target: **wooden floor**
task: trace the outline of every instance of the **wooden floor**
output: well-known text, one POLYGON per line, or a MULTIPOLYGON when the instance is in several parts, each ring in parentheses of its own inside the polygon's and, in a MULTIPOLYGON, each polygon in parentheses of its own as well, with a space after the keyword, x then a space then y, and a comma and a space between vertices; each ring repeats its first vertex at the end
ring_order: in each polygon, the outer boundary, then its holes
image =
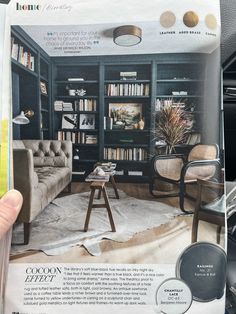
MULTIPOLYGON (((48 256, 41 252, 28 252, 11 258, 11 263, 53 263, 57 262, 62 263, 143 263, 151 264, 158 263, 175 263, 181 253, 191 242, 192 215, 187 216, 180 216, 175 218, 167 224, 137 234, 130 240, 124 243, 120 243, 109 240, 103 240, 100 245, 102 253, 101 256, 92 256, 82 247, 72 247, 69 252, 59 256, 48 256)), ((137 198, 164 203, 174 207, 178 207, 178 198, 176 197, 158 199, 154 198, 149 194, 148 185, 144 184, 135 184, 119 183, 117 187, 129 195, 137 198)), ((199 234, 198 241, 207 241, 216 243, 216 226, 207 223, 201 222, 199 228, 199 234)), ((77 193, 84 192, 89 190, 89 184, 85 183, 72 183, 72 193, 77 193)), ((186 200, 186 208, 193 208, 194 203, 186 200)), ((224 234, 221 237, 221 245, 224 245, 224 234)), ((193 186, 193 191, 196 189, 193 186)))

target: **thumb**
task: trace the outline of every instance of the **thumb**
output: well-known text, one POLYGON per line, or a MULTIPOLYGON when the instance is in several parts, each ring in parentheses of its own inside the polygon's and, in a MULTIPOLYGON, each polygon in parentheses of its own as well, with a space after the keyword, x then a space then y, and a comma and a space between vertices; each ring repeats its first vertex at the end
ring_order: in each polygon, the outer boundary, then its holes
POLYGON ((0 200, 0 240, 4 234, 8 231, 15 221, 19 213, 22 206, 23 200, 22 196, 19 191, 13 190, 11 190, 5 194, 0 200))

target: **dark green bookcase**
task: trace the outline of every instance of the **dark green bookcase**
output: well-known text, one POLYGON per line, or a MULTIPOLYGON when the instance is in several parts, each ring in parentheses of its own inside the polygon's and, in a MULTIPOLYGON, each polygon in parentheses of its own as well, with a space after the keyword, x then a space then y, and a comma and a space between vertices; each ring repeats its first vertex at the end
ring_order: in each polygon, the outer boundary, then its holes
POLYGON ((80 155, 73 162, 74 180, 83 180, 92 169, 95 162, 100 161, 108 161, 117 163, 117 180, 127 182, 147 182, 150 174, 150 160, 155 152, 155 146, 156 140, 154 132, 159 111, 156 107, 157 98, 161 101, 168 99, 186 104, 186 110, 194 119, 193 132, 202 132, 201 122, 204 110, 203 100, 205 91, 205 59, 202 55, 166 54, 167 55, 111 56, 87 57, 61 57, 53 58, 52 81, 53 85, 53 101, 73 102, 73 111, 53 111, 53 122, 54 138, 58 138, 58 132, 82 132, 97 135, 97 144, 74 143, 74 155, 80 155), (110 117, 110 111, 113 105, 121 105, 132 108, 133 104, 141 106, 141 115, 144 122, 144 129, 130 129, 105 126, 104 120, 110 117), (80 130, 80 114, 95 114, 95 126, 93 130, 80 130), (62 129, 61 121, 64 114, 74 114, 78 115, 77 126, 73 129, 62 129), (82 99, 97 99, 96 111, 79 110, 74 104, 82 99), (68 89, 82 89, 86 90, 86 96, 68 96, 68 89), (120 72, 135 72, 137 77, 124 80, 120 76, 120 72), (136 85, 148 87, 147 92, 134 91, 136 85), (188 95, 172 95, 173 91, 185 91, 188 95), (68 78, 82 78, 83 81, 68 82, 68 78), (129 89, 133 84, 133 90, 129 89))
POLYGON ((148 182, 150 173, 150 161, 155 152, 157 138, 154 131, 158 120, 159 110, 158 104, 170 99, 175 103, 185 103, 185 109, 195 122, 191 131, 203 134, 206 143, 208 139, 208 132, 204 132, 208 127, 211 117, 206 109, 209 104, 205 101, 211 101, 210 82, 207 75, 211 75, 211 63, 207 68, 206 63, 208 55, 200 54, 157 54, 106 56, 50 57, 19 27, 12 27, 12 36, 15 41, 34 57, 34 70, 28 68, 16 60, 12 59, 13 97, 13 116, 19 114, 21 110, 32 109, 35 113, 29 125, 18 126, 14 125, 14 138, 31 139, 72 139, 74 152, 73 165, 73 180, 83 180, 97 161, 109 161, 117 163, 117 180, 125 182, 148 182), (144 129, 133 128, 106 127, 104 122, 111 114, 110 109, 114 105, 122 104, 125 108, 135 105, 141 106, 141 117, 144 122, 144 129), (64 115, 73 115, 76 125, 72 128, 63 128, 62 119, 64 115), (72 103, 72 108, 61 111, 55 110, 54 101, 72 103), (134 76, 129 79, 120 76, 120 72, 136 72, 134 76), (88 118, 94 122, 92 127, 84 128, 81 119, 87 123, 88 118), (70 90, 80 91, 79 95, 70 92, 70 90), (81 90, 85 90, 86 94, 81 94, 81 90))
POLYGON ((12 58, 12 75, 13 107, 13 117, 17 116, 22 111, 30 109, 34 111, 34 116, 30 118, 30 123, 27 125, 21 125, 21 126, 13 124, 13 135, 15 139, 50 139, 52 135, 51 120, 51 65, 49 56, 19 27, 14 26, 11 33, 12 41, 12 45, 14 44, 18 46, 18 53, 14 54, 15 58, 12 58), (21 50, 34 58, 34 66, 30 68, 29 63, 23 62, 19 52, 21 46, 21 50), (42 82, 45 88, 42 93, 42 82))

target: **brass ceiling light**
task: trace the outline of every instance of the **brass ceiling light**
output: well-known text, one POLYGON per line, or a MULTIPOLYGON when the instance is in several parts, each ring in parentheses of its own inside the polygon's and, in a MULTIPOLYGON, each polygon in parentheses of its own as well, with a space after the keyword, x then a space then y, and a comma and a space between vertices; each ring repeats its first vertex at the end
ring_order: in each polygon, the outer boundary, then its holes
POLYGON ((124 46, 126 47, 133 46, 139 44, 142 40, 142 29, 134 25, 123 25, 125 26, 121 26, 114 29, 113 34, 113 39, 114 43, 120 46, 124 46))

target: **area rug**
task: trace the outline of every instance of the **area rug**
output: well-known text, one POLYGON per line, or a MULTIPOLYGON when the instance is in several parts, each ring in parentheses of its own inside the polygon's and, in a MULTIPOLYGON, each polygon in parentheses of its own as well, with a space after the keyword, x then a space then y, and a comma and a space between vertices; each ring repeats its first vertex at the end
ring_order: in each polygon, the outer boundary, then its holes
MULTIPOLYGON (((125 242, 132 238, 135 234, 161 225, 169 222, 176 216, 181 214, 180 210, 156 201, 141 200, 126 195, 123 191, 119 191, 120 199, 114 198, 114 190, 108 189, 110 203, 116 228, 116 232, 111 232, 108 216, 105 208, 93 209, 90 218, 89 228, 87 232, 83 232, 84 223, 87 211, 89 196, 89 192, 74 194, 56 199, 49 205, 45 209, 32 224, 32 228, 29 245, 13 245, 11 255, 19 254, 31 250, 43 251, 46 255, 60 255, 66 252, 72 247, 77 245, 82 246, 92 255, 97 256, 101 254, 99 243, 104 239, 108 239, 119 242, 125 242)), ((13 229, 13 243, 18 243, 23 236, 23 228, 19 225, 13 229)))

